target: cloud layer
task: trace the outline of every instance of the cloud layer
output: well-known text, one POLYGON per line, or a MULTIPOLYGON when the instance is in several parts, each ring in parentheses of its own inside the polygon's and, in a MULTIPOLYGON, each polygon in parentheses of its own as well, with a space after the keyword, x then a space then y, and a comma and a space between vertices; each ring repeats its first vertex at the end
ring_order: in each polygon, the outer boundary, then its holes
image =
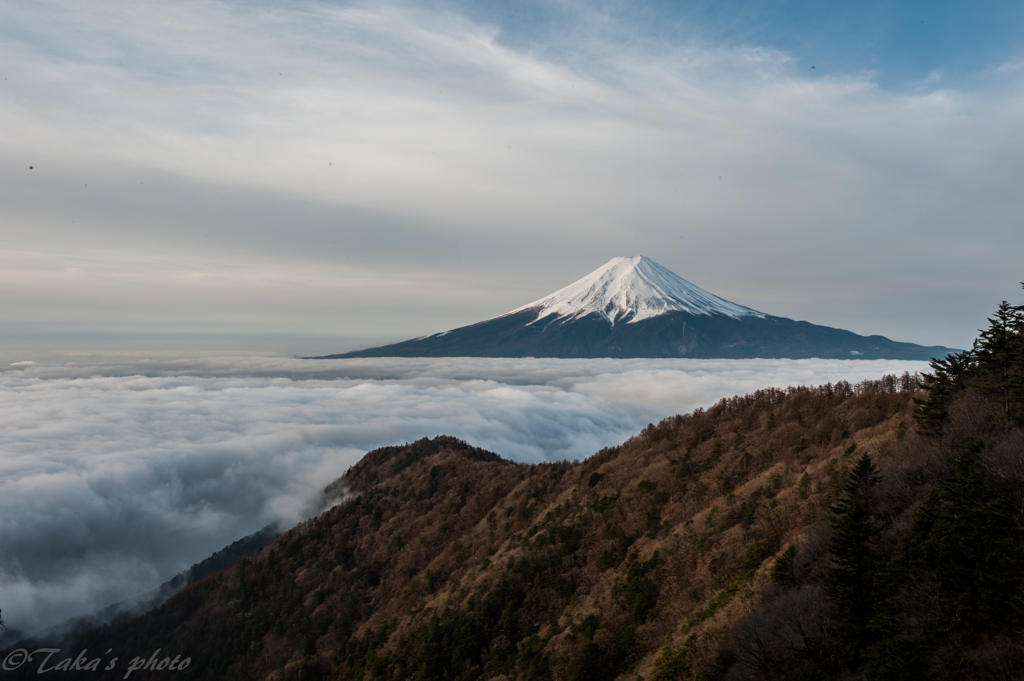
POLYGON ((214 358, 112 365, 59 366, 19 365, 0 373, 0 544, 0 605, 11 626, 28 631, 103 606, 151 588, 232 541, 273 521, 293 523, 311 513, 317 491, 340 475, 368 449, 446 433, 523 462, 585 458, 602 447, 622 442, 652 421, 764 386, 873 378, 884 373, 924 369, 923 363, 807 360, 793 361, 421 359, 312 361, 247 358, 214 358))

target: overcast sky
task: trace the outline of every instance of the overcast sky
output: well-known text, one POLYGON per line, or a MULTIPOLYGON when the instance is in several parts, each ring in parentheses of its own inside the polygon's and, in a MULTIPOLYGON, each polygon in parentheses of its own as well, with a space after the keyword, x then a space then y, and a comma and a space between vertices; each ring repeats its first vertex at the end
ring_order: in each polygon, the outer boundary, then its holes
POLYGON ((1000 299, 1021 300, 1024 198, 1024 5, 1018 2, 484 2, 92 2, 7 2, 0 20, 0 320, 9 334, 135 333, 319 334, 343 350, 373 341, 422 335, 496 316, 564 286, 616 256, 644 254, 705 289, 761 311, 919 343, 966 347, 1000 299))

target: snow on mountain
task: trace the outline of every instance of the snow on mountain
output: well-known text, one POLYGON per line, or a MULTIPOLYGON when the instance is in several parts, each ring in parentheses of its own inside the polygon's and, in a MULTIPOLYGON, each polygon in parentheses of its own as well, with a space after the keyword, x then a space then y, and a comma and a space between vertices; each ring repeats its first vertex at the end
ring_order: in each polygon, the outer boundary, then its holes
POLYGON ((593 273, 552 294, 500 316, 436 334, 388 345, 318 358, 329 359, 367 357, 665 358, 726 359, 768 358, 803 358, 928 360, 956 350, 896 342, 880 336, 864 337, 849 331, 762 313, 720 298, 688 282, 646 257, 614 258, 593 273))
POLYGON ((539 315, 531 324, 553 315, 559 320, 574 319, 594 313, 601 315, 612 325, 621 320, 632 323, 675 311, 699 315, 725 315, 733 318, 750 317, 765 318, 764 314, 718 297, 690 283, 647 257, 635 256, 614 258, 598 269, 570 285, 534 302, 516 309, 508 314, 537 310, 539 315))

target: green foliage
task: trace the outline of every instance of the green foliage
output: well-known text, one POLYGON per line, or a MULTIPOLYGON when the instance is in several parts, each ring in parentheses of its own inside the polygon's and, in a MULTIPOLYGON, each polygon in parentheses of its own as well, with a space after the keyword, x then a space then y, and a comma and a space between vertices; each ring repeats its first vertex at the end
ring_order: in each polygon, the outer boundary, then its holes
POLYGON ((783 588, 794 588, 799 586, 799 580, 796 578, 794 570, 798 546, 792 543, 774 562, 771 569, 771 578, 774 584, 783 588))
POLYGON ((640 561, 635 552, 628 557, 628 567, 625 581, 618 584, 613 592, 625 599, 629 607, 631 624, 642 624, 647 621, 657 602, 657 584, 649 577, 660 561, 659 551, 655 551, 651 558, 646 561, 640 561))
POLYGON ((1024 402, 1024 306, 1012 306, 1004 300, 996 311, 994 318, 989 318, 990 328, 981 331, 974 348, 977 375, 976 384, 985 391, 997 396, 1003 408, 1005 417, 1009 420, 1019 420, 1019 405, 1024 402))
POLYGON ((427 495, 428 497, 432 496, 436 493, 439 484, 440 470, 438 466, 434 464, 429 471, 428 476, 428 482, 427 495))
POLYGON ((738 506, 731 509, 725 520, 724 527, 730 527, 738 521, 745 531, 750 529, 754 521, 757 509, 762 499, 765 495, 765 488, 759 487, 751 492, 745 500, 738 506))
POLYGON ((941 436, 953 400, 968 387, 973 387, 996 398, 1002 408, 1003 416, 1008 423, 1024 423, 1024 306, 1015 306, 1003 301, 992 318, 987 329, 981 330, 972 350, 952 354, 944 358, 931 361, 932 373, 924 375, 924 387, 929 391, 926 399, 914 399, 918 406, 915 415, 920 433, 929 436, 941 436))
POLYGON ((722 453, 722 444, 716 441, 713 446, 711 452, 709 459, 709 463, 712 465, 716 464, 720 460, 722 453))
POLYGON ((974 363, 974 356, 972 351, 949 354, 945 359, 933 359, 930 363, 933 372, 922 374, 923 386, 929 392, 925 399, 914 398, 916 403, 915 418, 921 433, 927 436, 941 436, 943 426, 948 416, 948 411, 954 397, 968 385, 968 373, 974 363))
POLYGON ((799 481, 798 488, 798 496, 800 500, 806 500, 809 495, 811 487, 811 481, 808 473, 804 472, 799 481))
POLYGON ((628 550, 633 542, 633 538, 627 536, 621 528, 613 526, 607 528, 605 535, 606 539, 614 540, 615 544, 613 547, 604 549, 599 555, 597 563, 598 570, 602 571, 612 568, 617 568, 625 558, 628 550))
POLYGON ((697 635, 691 634, 683 645, 673 649, 670 640, 664 648, 661 655, 656 662, 650 681, 675 681, 688 678, 690 670, 690 660, 693 654, 697 635))
POLYGON ((921 678, 923 658, 926 651, 922 641, 898 637, 880 639, 864 652, 865 666, 865 678, 869 681, 916 681, 921 678))
POLYGON ((976 440, 959 453, 951 463, 951 469, 918 512, 897 553, 877 578, 879 598, 878 613, 870 623, 876 642, 865 652, 866 676, 870 681, 917 679, 924 659, 934 650, 953 640, 957 648, 976 640, 982 635, 1006 629, 1013 612, 1020 610, 1021 554, 1019 531, 1015 529, 1010 498, 987 480, 978 458, 983 446, 976 440))
POLYGON ((599 514, 604 514, 619 498, 619 494, 613 495, 604 495, 596 499, 591 503, 591 507, 599 514))
POLYGON ((857 463, 850 475, 839 501, 830 509, 832 531, 828 544, 830 563, 824 574, 825 591, 837 605, 846 620, 848 639, 855 649, 867 640, 869 622, 873 613, 873 579, 879 556, 874 545, 878 529, 872 517, 872 490, 878 479, 877 472, 870 458, 865 454, 857 463))
MULTIPOLYGON (((646 523, 646 535, 652 538, 656 537, 659 533, 668 527, 662 524, 661 511, 662 507, 668 502, 670 497, 667 492, 659 490, 654 492, 652 497, 653 507, 648 510, 645 516, 646 523)), ((646 491, 650 491, 654 489, 653 484, 643 480, 642 483, 647 483, 646 491)))
POLYGON ((953 470, 930 495, 924 506, 919 510, 899 552, 878 578, 885 598, 872 627, 888 639, 908 634, 902 628, 911 608, 920 608, 920 603, 908 602, 907 596, 922 583, 935 584, 934 608, 929 616, 936 620, 936 628, 951 634, 960 631, 978 632, 997 629, 1014 606, 1020 605, 1020 546, 1015 540, 1012 512, 1007 500, 986 481, 978 458, 982 445, 975 441, 953 461, 953 470))
POLYGON ((713 535, 709 532, 697 538, 696 545, 698 552, 705 553, 709 551, 713 544, 713 535))
POLYGON ((753 541, 746 549, 743 560, 741 564, 741 577, 745 578, 749 578, 758 570, 769 554, 767 546, 762 541, 753 541))
POLYGON ((704 482, 699 480, 693 486, 691 490, 691 496, 695 502, 699 503, 702 502, 707 492, 707 487, 704 482))
POLYGON ((574 632, 581 638, 581 643, 569 658, 569 681, 601 681, 614 679, 631 658, 634 647, 633 629, 629 626, 618 626, 612 633, 612 645, 604 647, 597 645, 593 640, 596 633, 601 628, 601 619, 595 615, 589 615, 581 624, 574 627, 574 632))

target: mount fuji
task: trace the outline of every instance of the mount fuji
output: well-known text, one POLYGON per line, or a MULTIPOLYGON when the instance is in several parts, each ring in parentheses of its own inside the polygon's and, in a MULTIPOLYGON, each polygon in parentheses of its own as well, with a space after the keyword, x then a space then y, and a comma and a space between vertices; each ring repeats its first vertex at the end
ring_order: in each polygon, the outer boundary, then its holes
POLYGON ((316 358, 321 359, 368 357, 473 357, 634 358, 817 358, 926 360, 955 351, 949 348, 896 342, 881 336, 861 336, 852 332, 766 314, 726 300, 697 287, 645 256, 617 257, 576 282, 545 297, 490 320, 428 336, 374 348, 316 358))

